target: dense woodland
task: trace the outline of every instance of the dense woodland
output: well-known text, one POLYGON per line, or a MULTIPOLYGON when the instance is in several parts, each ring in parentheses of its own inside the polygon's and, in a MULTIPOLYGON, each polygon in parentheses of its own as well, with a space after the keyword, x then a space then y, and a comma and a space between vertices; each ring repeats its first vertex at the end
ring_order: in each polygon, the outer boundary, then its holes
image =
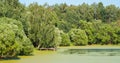
POLYGON ((47 4, 41 5, 36 4, 38 3, 33 3, 28 6, 26 6, 20 3, 19 0, 0 0, 0 58, 15 57, 19 55, 28 55, 32 54, 34 48, 55 48, 58 46, 81 46, 97 44, 106 45, 110 44, 115 45, 116 45, 120 44, 120 8, 113 5, 104 6, 102 3, 103 2, 95 3, 89 5, 85 3, 84 3, 80 5, 68 5, 64 3, 63 4, 59 4, 51 5, 51 6, 47 4))

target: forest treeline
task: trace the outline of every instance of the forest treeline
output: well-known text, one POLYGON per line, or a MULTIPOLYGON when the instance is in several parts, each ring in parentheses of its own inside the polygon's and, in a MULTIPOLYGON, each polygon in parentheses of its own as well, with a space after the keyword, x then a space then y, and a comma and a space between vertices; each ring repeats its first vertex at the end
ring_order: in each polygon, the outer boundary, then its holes
POLYGON ((38 3, 33 3, 28 6, 26 6, 20 3, 19 0, 0 0, 0 58, 13 57, 15 57, 19 55, 28 55, 32 54, 33 50, 33 48, 55 48, 58 46, 77 46, 86 45, 99 44, 104 45, 111 44, 116 45, 120 44, 120 8, 113 5, 104 6, 102 2, 96 3, 89 5, 85 3, 84 3, 80 5, 68 5, 64 3, 63 4, 59 4, 51 5, 51 6, 47 4, 41 5, 36 4, 38 3))

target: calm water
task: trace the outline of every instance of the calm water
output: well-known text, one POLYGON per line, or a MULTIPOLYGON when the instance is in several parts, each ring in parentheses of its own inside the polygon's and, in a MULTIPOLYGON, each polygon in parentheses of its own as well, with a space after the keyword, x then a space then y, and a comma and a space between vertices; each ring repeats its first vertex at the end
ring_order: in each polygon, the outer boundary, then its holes
POLYGON ((69 50, 65 50, 58 53, 64 54, 73 55, 86 56, 120 56, 120 49, 67 49, 69 50))
POLYGON ((35 52, 35 55, 33 56, 27 56, 19 57, 22 59, 10 60, 0 60, 0 63, 120 63, 120 49, 65 49, 61 48, 63 49, 58 49, 57 52, 49 51, 39 51, 35 52))

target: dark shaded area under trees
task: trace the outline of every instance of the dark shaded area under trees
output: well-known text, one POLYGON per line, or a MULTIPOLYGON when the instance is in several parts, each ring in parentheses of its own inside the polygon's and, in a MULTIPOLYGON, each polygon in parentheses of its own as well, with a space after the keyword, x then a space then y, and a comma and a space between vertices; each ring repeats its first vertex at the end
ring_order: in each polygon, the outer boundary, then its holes
POLYGON ((98 4, 94 3, 90 5, 89 5, 85 3, 82 4, 77 6, 73 5, 68 5, 64 3, 62 4, 57 4, 50 6, 46 4, 44 5, 38 5, 37 3, 33 3, 28 6, 27 7, 19 2, 19 0, 0 0, 0 58, 3 57, 13 57, 19 55, 27 55, 31 54, 33 50, 33 46, 36 48, 40 49, 41 48, 55 48, 58 46, 69 46, 73 45, 75 46, 86 45, 99 44, 104 45, 111 44, 116 45, 120 44, 120 8, 115 6, 116 5, 112 5, 104 6, 100 1, 98 4))

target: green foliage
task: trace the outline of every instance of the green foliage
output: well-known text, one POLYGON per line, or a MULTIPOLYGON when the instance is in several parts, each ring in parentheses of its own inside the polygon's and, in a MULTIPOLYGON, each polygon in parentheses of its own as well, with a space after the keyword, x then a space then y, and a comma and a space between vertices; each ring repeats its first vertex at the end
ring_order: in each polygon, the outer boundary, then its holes
POLYGON ((70 44, 71 44, 69 35, 66 33, 62 33, 61 36, 62 40, 61 38, 61 42, 60 46, 70 46, 70 44))
POLYGON ((21 15, 24 9, 24 5, 23 5, 18 1, 20 0, 0 0, 0 17, 5 17, 12 18, 18 20, 21 18, 21 15))
MULTIPOLYGON (((84 30, 85 34, 82 35, 87 37, 87 40, 84 42, 87 42, 87 44, 109 44, 118 43, 119 32, 115 31, 111 28, 115 26, 111 26, 110 23, 116 20, 117 19, 119 19, 119 12, 119 8, 115 7, 114 5, 110 5, 105 7, 104 6, 101 1, 98 4, 94 3, 91 5, 87 5, 89 4, 84 3, 81 5, 77 6, 71 5, 69 6, 66 4, 65 3, 63 4, 58 5, 58 4, 52 6, 46 5, 48 6, 43 6, 39 5, 36 3, 30 4, 26 9, 24 14, 22 15, 25 16, 21 18, 23 18, 22 24, 23 22, 24 28, 24 30, 27 36, 28 37, 29 37, 35 47, 41 48, 42 47, 48 48, 49 47, 54 47, 53 45, 51 46, 52 42, 54 42, 54 40, 52 41, 54 34, 53 35, 54 29, 54 28, 58 28, 64 32, 65 33, 72 32, 69 30, 74 29, 79 29, 84 30), (116 14, 117 12, 118 14, 116 14), (114 9, 116 10, 113 10, 114 9), (112 16, 113 15, 115 16, 112 16), (106 29, 108 30, 105 30, 106 29)), ((63 42, 61 42, 62 46, 64 44, 69 44, 69 40, 68 39, 67 41, 67 36, 64 35, 60 37, 62 37, 66 38, 66 40, 64 40, 62 39, 63 42)), ((73 42, 78 41, 75 39, 76 40, 72 39, 70 40, 73 42)), ((81 38, 82 37, 78 35, 77 39, 81 38)), ((116 30, 118 30, 118 26, 116 26, 116 30)), ((79 45, 83 45, 81 44, 79 43, 79 45)), ((80 41, 79 39, 78 42, 80 41)), ((71 34, 70 37, 71 38, 71 34)), ((75 43, 74 45, 76 45, 75 43)))
POLYGON ((90 44, 90 45, 95 43, 95 28, 92 22, 88 22, 81 20, 80 20, 78 25, 78 29, 79 28, 83 30, 85 30, 86 34, 88 37, 88 44, 90 44))
POLYGON ((119 38, 120 40, 120 27, 119 22, 114 22, 112 23, 111 24, 111 34, 110 32, 111 40, 112 44, 119 44, 120 42, 119 38))
POLYGON ((0 0, 0 57, 13 57, 19 55, 27 55, 31 54, 33 50, 33 46, 31 45, 34 45, 34 47, 43 48, 55 48, 60 45, 61 46, 70 46, 71 44, 79 46, 78 45, 97 44, 120 44, 120 21, 119 23, 120 17, 120 8, 113 5, 104 6, 102 2, 96 3, 91 4, 93 5, 89 5, 85 3, 82 4, 77 6, 73 5, 62 4, 58 5, 58 4, 50 6, 48 5, 38 5, 37 3, 33 3, 26 7, 19 2, 19 0, 0 0), (63 31, 63 33, 60 32, 63 31))
POLYGON ((84 30, 78 29, 72 29, 69 33, 71 41, 72 43, 73 41, 73 44, 77 46, 82 45, 87 45, 88 43, 88 38, 84 30))
POLYGON ((28 9, 30 10, 25 12, 27 12, 26 18, 29 18, 25 20, 28 22, 26 23, 30 26, 29 27, 26 26, 27 29, 28 27, 28 34, 27 32, 28 36, 33 43, 34 47, 43 48, 56 48, 59 43, 61 39, 58 38, 60 38, 59 33, 60 35, 59 31, 60 30, 55 27, 56 25, 57 27, 56 23, 58 20, 56 13, 49 8, 45 8, 44 6, 40 6, 36 3, 34 3, 30 5, 28 9))
POLYGON ((56 28, 57 27, 61 30, 63 30, 63 32, 67 32, 66 33, 70 31, 72 27, 69 22, 68 24, 67 22, 62 20, 63 21, 58 21, 57 24, 56 28))
POLYGON ((97 40, 102 44, 108 44, 110 40, 110 34, 109 33, 110 29, 110 25, 104 24, 101 26, 100 27, 98 33, 96 35, 97 40))
POLYGON ((117 12, 118 8, 114 5, 110 5, 105 8, 105 12, 104 17, 105 15, 104 21, 108 22, 109 23, 117 20, 117 12))
POLYGON ((54 27, 55 26, 45 26, 47 27, 42 30, 45 30, 40 33, 42 34, 39 34, 39 38, 40 42, 39 43, 38 48, 56 48, 59 44, 61 41, 60 33, 59 29, 54 27))
POLYGON ((0 57, 12 57, 18 55, 20 51, 18 50, 20 50, 19 43, 15 41, 15 34, 16 34, 12 28, 15 28, 15 25, 5 24, 0 24, 0 57))
POLYGON ((0 18, 0 46, 1 44, 0 49, 0 57, 5 57, 3 58, 9 57, 13 57, 18 55, 22 53, 25 53, 22 55, 27 55, 32 53, 33 49, 33 47, 30 41, 26 36, 24 33, 22 26, 22 24, 18 21, 12 19, 6 18, 0 18))

